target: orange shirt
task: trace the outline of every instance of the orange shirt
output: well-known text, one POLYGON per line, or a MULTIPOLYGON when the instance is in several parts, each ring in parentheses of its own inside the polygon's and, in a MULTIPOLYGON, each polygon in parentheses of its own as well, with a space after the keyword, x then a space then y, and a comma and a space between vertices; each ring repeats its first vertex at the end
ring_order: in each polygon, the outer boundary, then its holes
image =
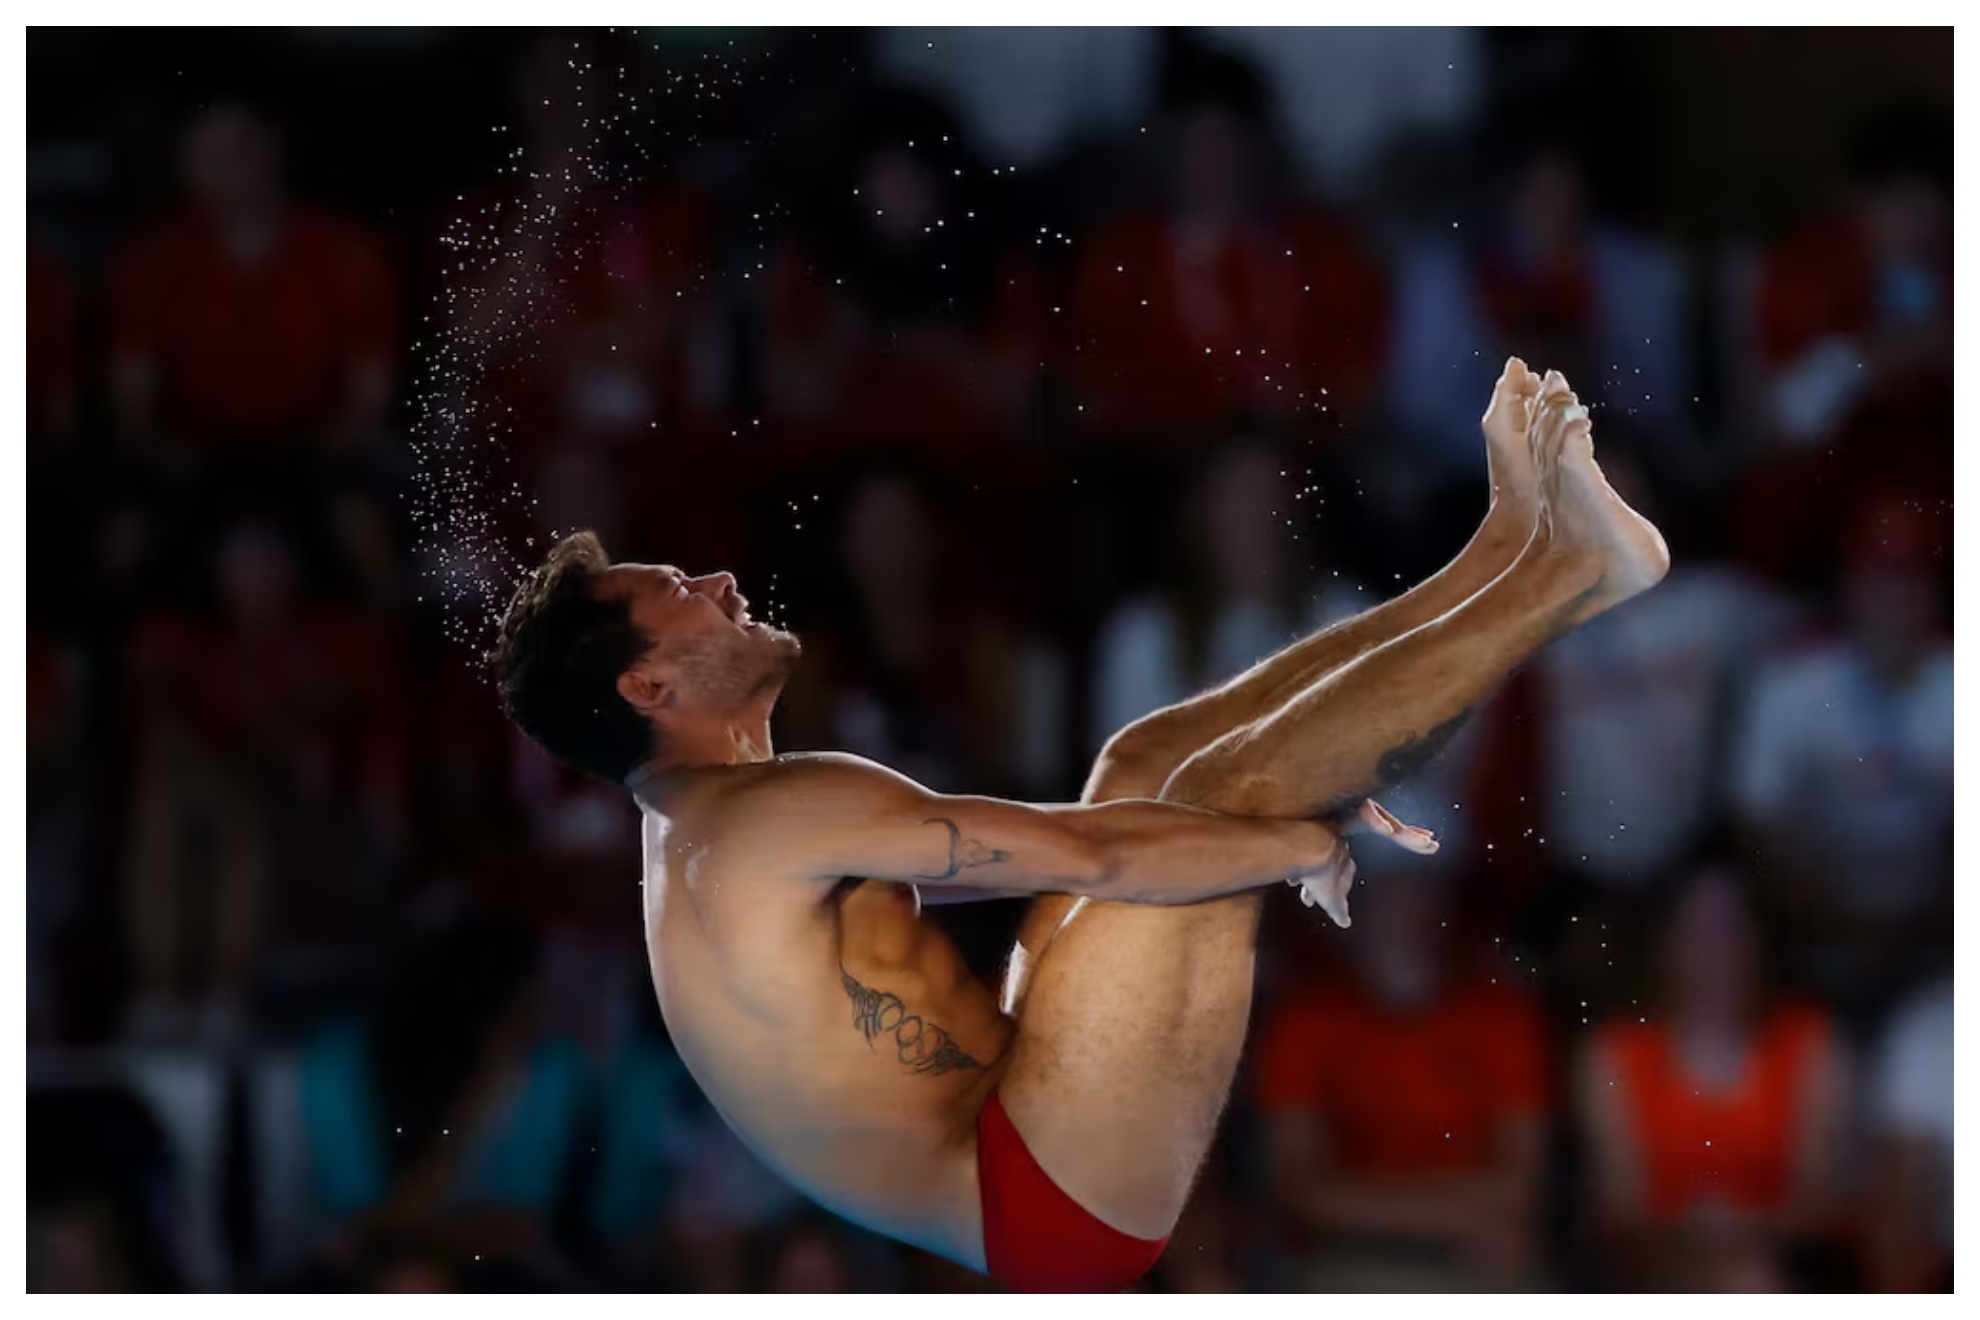
POLYGON ((1437 1004, 1418 1014, 1393 1013, 1352 990, 1328 988, 1285 1003, 1269 1016, 1261 1033, 1254 1081, 1256 1102, 1267 1115, 1304 1110, 1323 1119, 1338 1168, 1356 1176, 1405 1177, 1461 1173, 1485 1167, 1493 1159, 1498 1128, 1508 1120, 1539 1116, 1546 1107, 1545 1047, 1538 1011, 1517 988, 1474 983, 1455 988, 1437 1004))
POLYGON ((1654 1221, 1676 1220, 1698 1201, 1716 1201, 1742 1210, 1769 1211, 1784 1207, 1792 1194, 1802 1107, 1813 1086, 1831 1028, 1817 1010, 1782 1006, 1756 1032, 1745 1070, 1731 1089, 1710 1092, 1686 1072, 1674 1052, 1667 1024, 1609 1024, 1598 1033, 1598 1048, 1614 1078, 1645 1185, 1646 1214, 1654 1221))

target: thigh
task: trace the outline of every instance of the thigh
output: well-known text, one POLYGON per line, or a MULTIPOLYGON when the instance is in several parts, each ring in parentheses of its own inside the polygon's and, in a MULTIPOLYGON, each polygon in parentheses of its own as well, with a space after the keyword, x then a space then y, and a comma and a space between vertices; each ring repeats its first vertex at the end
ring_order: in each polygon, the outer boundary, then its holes
POLYGON ((1089 900, 1068 895, 1050 894, 1032 900, 1006 964, 999 993, 999 1011, 1014 1017, 1020 1016, 1035 968, 1057 934, 1089 900))
POLYGON ((1152 1240, 1170 1233, 1215 1133, 1243 1045, 1249 1015, 1258 897, 1249 893, 1186 908, 1088 902, 1069 913, 1032 969, 1000 1094, 1005 1108, 1041 1166, 1073 1198, 1120 1232, 1152 1240))
MULTIPOLYGON (((1178 766, 1210 740, 1206 698, 1200 698, 1146 717, 1118 733, 1096 760, 1080 799, 1087 804, 1138 798, 1156 798, 1178 766)), ((999 1002, 1003 1013, 1020 1016, 1036 968, 1058 934, 1093 901, 1066 895, 1043 895, 1033 901, 1006 966, 999 1002)))

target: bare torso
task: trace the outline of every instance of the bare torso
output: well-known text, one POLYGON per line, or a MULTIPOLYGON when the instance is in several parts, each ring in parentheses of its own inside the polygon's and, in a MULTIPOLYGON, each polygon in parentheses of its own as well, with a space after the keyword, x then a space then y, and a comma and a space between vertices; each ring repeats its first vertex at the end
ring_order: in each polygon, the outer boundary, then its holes
POLYGON ((922 919, 912 886, 850 880, 835 887, 803 877, 743 873, 725 858, 724 839, 750 822, 728 818, 725 774, 713 780, 669 798, 665 816, 642 800, 643 907, 650 966, 663 1016, 682 1059, 722 1116, 769 1165, 817 1201, 857 1222, 977 1268, 982 1266, 974 1133, 975 1118, 996 1083, 1013 1031, 990 988, 972 974, 950 939, 922 919))

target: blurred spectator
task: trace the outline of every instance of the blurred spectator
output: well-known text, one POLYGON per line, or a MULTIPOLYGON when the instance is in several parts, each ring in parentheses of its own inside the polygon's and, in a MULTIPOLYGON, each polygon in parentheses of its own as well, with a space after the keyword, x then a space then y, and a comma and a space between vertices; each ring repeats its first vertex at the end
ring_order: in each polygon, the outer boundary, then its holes
POLYGON ((455 1266, 445 1253, 427 1244, 407 1240, 382 1243, 367 1254, 354 1273, 356 1286, 352 1291, 377 1293, 451 1293, 465 1291, 461 1286, 455 1266))
POLYGON ((541 888, 540 876, 530 864, 529 828, 513 797, 512 728, 502 716, 489 675, 474 663, 472 653, 444 639, 430 639, 413 657, 416 672, 424 678, 422 698, 413 704, 411 738, 422 754, 415 763, 418 828, 412 839, 418 850, 408 868, 413 875, 496 904, 541 888))
POLYGON ((1774 443, 1737 477, 1741 557, 1785 581, 1812 584, 1807 565, 1825 563, 1833 553, 1835 528, 1851 515, 1851 503, 1864 488, 1904 489, 1930 506, 1943 535, 1950 535, 1950 505, 1932 499, 1950 490, 1953 473, 1951 122, 1935 112, 1897 111, 1872 120, 1858 145, 1851 194, 1844 206, 1793 234, 1767 261, 1757 295, 1756 332, 1774 443))
POLYGON ((140 1291, 144 1284, 127 1242, 128 1227, 105 1201, 93 1198, 75 1198, 54 1206, 29 1211, 27 1229, 27 1291, 33 1293, 123 1293, 140 1291))
POLYGON ((1270 1196, 1307 1258, 1295 1287, 1317 1291, 1518 1289, 1535 1283, 1547 1096, 1546 1054, 1537 1008, 1512 984, 1466 973, 1447 939, 1439 881, 1418 872, 1401 872, 1370 885, 1356 897, 1347 982, 1336 987, 1293 989, 1267 1013, 1258 1045, 1257 1102, 1269 1126, 1266 1161, 1270 1196))
POLYGON ((891 78, 940 89, 994 161, 1030 167, 1044 167, 1085 140, 1130 130, 1152 84, 1158 35, 1154 30, 1123 27, 886 27, 873 33, 876 63, 891 78))
POLYGON ((444 384, 469 390, 471 407, 507 434, 529 469, 540 467, 556 444, 569 436, 617 447, 619 461, 638 465, 658 441, 680 460, 695 456, 676 433, 691 412, 710 403, 695 390, 689 352, 715 290, 715 238, 711 197, 679 175, 656 180, 645 170, 629 185, 604 129, 627 104, 604 70, 625 54, 610 34, 556 31, 532 39, 515 72, 515 108, 522 140, 499 180, 458 201, 442 229, 441 260, 458 370, 444 384))
POLYGON ((1561 369, 1586 403, 1608 405, 1600 415, 1603 427, 1667 432, 1677 421, 1687 388, 1685 284, 1681 262, 1664 244, 1592 215, 1586 176, 1575 154, 1563 145, 1541 140, 1519 148, 1498 180, 1498 213, 1483 235, 1462 232, 1454 219, 1448 232, 1413 243, 1398 260, 1396 334, 1388 386, 1398 417, 1442 468, 1462 473, 1482 472, 1485 454, 1477 433, 1479 405, 1507 356, 1517 354, 1538 370, 1561 369))
POLYGON ((73 438, 78 422, 81 352, 77 298, 72 278, 58 259, 43 246, 29 242, 26 279, 27 419, 28 437, 37 449, 43 443, 63 444, 73 438))
POLYGON ((760 1282, 749 1277, 750 1242, 804 1208, 803 1199, 745 1148, 707 1102, 664 1035, 643 977, 638 987, 649 1026, 621 1042, 602 1074, 594 1181, 586 1221, 603 1245, 605 1263, 614 1276, 633 1286, 737 1292, 760 1282))
POLYGON ((1868 1201, 1863 1218, 1868 1240, 1872 1285, 1883 1292, 1949 1291, 1952 1278, 1953 1229, 1954 1055, 1953 982, 1949 973, 1920 992, 1895 1015, 1881 1043, 1867 1101, 1872 1160, 1868 1201))
POLYGON ((1333 571, 1320 588, 1310 592, 1300 550, 1325 543, 1315 528, 1298 535, 1285 530, 1319 516, 1317 507, 1287 476, 1286 459, 1268 446, 1240 443, 1225 447, 1207 461, 1194 494, 1183 501, 1182 573, 1162 578, 1163 587, 1120 601, 1101 622, 1095 644, 1088 751, 1095 753, 1108 737, 1134 720, 1228 680, 1293 641, 1379 603, 1333 571), (1179 577, 1185 590, 1173 593, 1165 588, 1179 577))
POLYGON ((306 1152, 308 1198, 327 1263, 356 1262, 373 1243, 409 1233, 455 1257, 516 1263, 536 1272, 555 1269, 549 1258, 549 1225, 570 1182, 585 1092, 583 1064, 574 1045, 541 1029, 535 945, 527 933, 498 921, 469 915, 417 936, 401 949, 393 976, 373 1014, 333 1021, 312 1038, 300 1057, 302 1143, 306 1152))
POLYGON ((87 914, 91 827, 94 822, 90 790, 81 654, 29 623, 27 636, 26 745, 26 903, 27 1029, 31 1043, 61 1038, 69 1027, 64 983, 72 966, 67 945, 87 914))
POLYGON ((1720 856, 1708 854, 1688 871, 1656 933, 1653 1006, 1648 1014, 1604 1023, 1589 1042, 1578 1080, 1579 1120, 1588 1146, 1592 1232, 1623 1290, 1789 1291, 1792 1249, 1831 1229, 1850 1116, 1848 1059, 1827 1017, 1818 1010, 1775 998, 1739 873, 1720 856))
POLYGON ((1950 123, 1940 114, 1907 110, 1884 114, 1866 126, 1857 145, 1849 198, 1842 206, 1801 228, 1777 249, 1764 268, 1757 312, 1762 361, 1770 376, 1774 423, 1781 438, 1795 447, 1811 447, 1825 439, 1866 394, 1917 389, 1921 380, 1950 371, 1952 342, 1952 144, 1950 123))
POLYGON ((157 1102, 160 1094, 135 1077, 136 1068, 120 1078, 40 1076, 31 1068, 25 1109, 26 1241, 29 1291, 181 1291, 191 1282, 210 1282, 210 1276, 189 1278, 197 1230, 188 1212, 204 1198, 197 1173, 157 1102))
POLYGON ((1368 186, 1368 172, 1386 150, 1413 132, 1458 131, 1479 111, 1490 70, 1483 31, 1456 27, 1246 27, 1200 28, 1205 42, 1240 52, 1258 63, 1271 79, 1302 174, 1332 195, 1347 193, 1357 185, 1368 186))
POLYGON ((127 866, 130 930, 140 975, 130 1028, 141 1039, 177 1038, 193 1028, 183 1012, 188 999, 204 1011, 198 1030, 218 1040, 238 1034, 264 937, 300 934, 321 945, 357 937, 367 900, 375 903, 383 862, 398 850, 404 832, 402 751, 397 672, 388 639, 376 617, 326 609, 301 598, 296 548, 281 526, 248 518, 228 530, 214 553, 220 611, 212 620, 161 610, 142 623, 129 648, 132 699, 138 714, 132 831, 127 866), (189 985, 187 973, 203 951, 206 975, 189 985))
POLYGON ((868 445, 907 445, 963 463, 1021 431, 1044 358, 1045 298, 1038 270, 1002 248, 984 194, 988 181, 947 112, 911 92, 875 93, 853 116, 845 191, 825 202, 805 233, 782 246, 773 258, 765 286, 767 415, 778 439, 801 453, 868 445))
POLYGON ((965 715, 973 682, 970 627, 977 603, 958 591, 948 522, 936 511, 931 485, 909 469, 885 464, 856 479, 846 493, 839 553, 840 592, 819 628, 805 628, 808 672, 793 675, 791 721, 798 746, 835 746, 879 760, 932 787, 957 792, 964 783, 976 749, 965 715))
POLYGON ((1283 196, 1285 182, 1271 166, 1266 109, 1254 82, 1232 75, 1236 88, 1190 93, 1168 113, 1163 125, 1166 173, 1161 208, 1108 224, 1078 248, 1066 365, 1088 435, 1187 442, 1235 425, 1321 417, 1354 420, 1370 396, 1386 352, 1388 311, 1382 279, 1340 219, 1283 196))
POLYGON ((391 401, 399 342, 392 275, 374 239, 346 220, 293 201, 282 188, 280 143, 274 126, 244 106, 220 105, 202 113, 187 130, 181 165, 185 202, 180 214, 133 239, 118 258, 111 291, 112 386, 119 424, 134 442, 200 451, 217 445, 289 454, 312 442, 343 451, 377 442, 391 401))
POLYGON ((1734 803, 1760 855, 1772 912, 1799 946, 1817 986, 1859 1014, 1882 1006, 1913 950, 1950 919, 1953 812, 1953 662, 1950 642, 1939 632, 1939 594, 1928 522, 1911 501, 1877 498, 1864 506, 1852 531, 1841 593, 1841 636, 1766 660, 1755 677, 1744 723, 1734 747, 1734 803))
POLYGON ((1230 1293, 1250 1290, 1249 1258, 1255 1246, 1257 1221, 1218 1177, 1213 1166, 1199 1181, 1172 1236, 1171 1244, 1157 1265, 1152 1281, 1167 1293, 1230 1293))
MULTIPOLYGON (((30 237, 27 254, 26 291, 26 534, 29 545, 85 542, 102 501, 101 472, 91 470, 86 448, 75 443, 82 431, 85 378, 85 354, 75 278, 67 262, 30 237)), ((42 619, 68 616, 75 625, 89 614, 88 554, 31 555, 26 567, 29 611, 42 619)))
MULTIPOLYGON (((525 501, 515 499, 508 482, 532 479, 567 432, 564 391, 567 378, 581 377, 557 351, 571 334, 580 289, 588 291, 601 261, 603 223, 596 205, 603 170, 590 110, 598 83, 584 38, 569 33, 538 33, 525 45, 513 75, 513 108, 522 139, 494 181, 454 200, 441 219, 431 265, 438 274, 444 326, 433 393, 424 402, 423 428, 440 440, 486 432, 500 438, 506 461, 450 464, 440 475, 452 488, 440 503, 441 516, 456 524, 444 531, 485 533, 484 519, 495 519, 494 536, 527 535, 525 501)), ((648 425, 642 355, 628 344, 628 369, 604 394, 612 400, 601 408, 619 423, 648 425)))
POLYGON ((600 204, 597 223, 601 232, 595 251, 584 253, 583 281, 571 294, 574 317, 564 329, 556 360, 562 365, 565 423, 582 434, 652 443, 651 430, 663 428, 681 458, 690 457, 676 432, 690 410, 712 402, 695 390, 690 374, 691 336, 707 329, 697 321, 709 297, 714 266, 711 201, 681 181, 653 185, 623 201, 600 204))
POLYGON ((780 1293, 841 1293, 858 1291, 842 1237, 824 1222, 808 1216, 766 1240, 759 1251, 759 1263, 752 1273, 751 1283, 757 1290, 780 1293))

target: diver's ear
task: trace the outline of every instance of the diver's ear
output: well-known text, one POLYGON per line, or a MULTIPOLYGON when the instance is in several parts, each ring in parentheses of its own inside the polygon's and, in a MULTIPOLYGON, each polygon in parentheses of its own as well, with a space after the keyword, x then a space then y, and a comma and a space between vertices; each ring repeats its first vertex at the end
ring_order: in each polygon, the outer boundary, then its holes
POLYGON ((650 714, 673 704, 674 694, 672 686, 653 676, 629 669, 620 675, 616 682, 617 691, 628 704, 645 714, 650 714))

